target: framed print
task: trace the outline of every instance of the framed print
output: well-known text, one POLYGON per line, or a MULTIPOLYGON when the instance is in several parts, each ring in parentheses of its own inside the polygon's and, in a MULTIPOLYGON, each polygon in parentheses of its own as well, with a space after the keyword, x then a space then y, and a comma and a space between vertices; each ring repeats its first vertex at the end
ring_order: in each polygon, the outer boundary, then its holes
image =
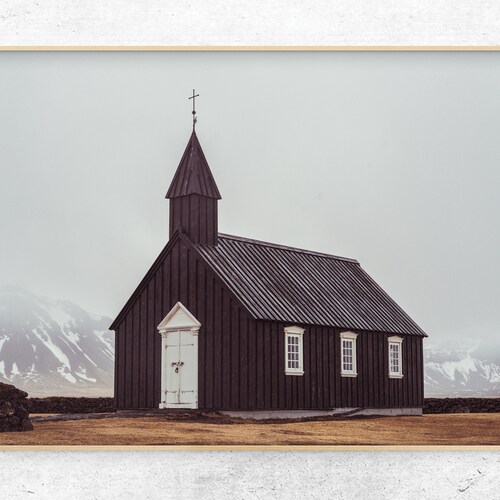
MULTIPOLYGON (((481 44, 495 39, 494 26, 484 30, 474 47, 473 29, 456 38, 461 9, 448 16, 439 36, 420 8, 423 41, 416 43, 414 22, 406 34, 379 20, 357 40, 355 28, 370 12, 351 12, 345 21, 331 5, 324 14, 297 6, 282 27, 278 15, 286 7, 274 6, 257 37, 250 27, 256 18, 244 9, 236 21, 225 17, 216 3, 202 22, 205 7, 194 5, 175 11, 154 1, 139 12, 126 7, 120 15, 124 25, 147 14, 148 20, 127 32, 115 25, 116 5, 79 13, 86 21, 100 17, 101 24, 74 29, 77 10, 53 13, 66 19, 59 31, 21 12, 26 28, 20 35, 17 16, 5 16, 0 59, 2 182, 2 279, 0 283, 0 478, 17 496, 57 497, 60 485, 75 467, 80 471, 66 486, 89 496, 207 497, 216 498, 237 490, 238 495, 277 498, 371 495, 379 498, 470 495, 495 497, 500 440, 497 321, 498 274, 495 253, 500 236, 496 223, 499 149, 496 141, 499 52, 481 44), (166 31, 159 21, 176 17, 175 29, 166 31), (213 17, 222 21, 226 30, 214 31, 213 17), (187 38, 184 26, 201 28, 187 38), (334 19, 339 29, 334 32, 326 19, 334 19), (236 35, 245 24, 248 35, 236 35)), ((484 12, 471 11, 472 25, 493 8, 487 5, 484 12)))

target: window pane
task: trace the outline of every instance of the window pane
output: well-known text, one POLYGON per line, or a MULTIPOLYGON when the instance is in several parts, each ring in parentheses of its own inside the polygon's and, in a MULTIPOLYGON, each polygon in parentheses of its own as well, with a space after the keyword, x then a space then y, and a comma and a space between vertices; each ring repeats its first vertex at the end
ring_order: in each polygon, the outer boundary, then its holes
POLYGON ((342 363, 343 371, 353 371, 353 339, 342 339, 342 363))
POLYGON ((286 365, 288 369, 295 370, 301 370, 300 354, 302 339, 298 335, 286 334, 286 365))
POLYGON ((389 347, 390 363, 390 372, 396 374, 401 374, 400 359, 400 343, 390 343, 389 347))

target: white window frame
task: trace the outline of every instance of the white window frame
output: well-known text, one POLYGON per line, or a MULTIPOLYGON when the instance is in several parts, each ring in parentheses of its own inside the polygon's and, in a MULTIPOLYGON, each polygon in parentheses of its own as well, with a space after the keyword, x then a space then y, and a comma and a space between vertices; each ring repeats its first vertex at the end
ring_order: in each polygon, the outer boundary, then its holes
POLYGON ((358 334, 351 331, 345 331, 340 333, 340 357, 341 377, 357 377, 357 352, 356 341, 358 334), (344 345, 344 341, 352 341, 352 370, 344 370, 344 356, 343 351, 344 345))
POLYGON ((303 339, 304 329, 300 327, 296 326, 290 326, 284 328, 285 336, 284 348, 285 354, 285 375, 291 375, 300 376, 304 374, 303 365, 303 339), (298 368, 289 368, 288 365, 289 358, 288 355, 288 340, 293 337, 298 339, 298 368))
POLYGON ((397 336, 393 336, 388 338, 388 368, 389 378, 403 378, 403 361, 402 352, 403 338, 397 336), (391 360, 391 345, 398 345, 398 371, 392 371, 391 360))

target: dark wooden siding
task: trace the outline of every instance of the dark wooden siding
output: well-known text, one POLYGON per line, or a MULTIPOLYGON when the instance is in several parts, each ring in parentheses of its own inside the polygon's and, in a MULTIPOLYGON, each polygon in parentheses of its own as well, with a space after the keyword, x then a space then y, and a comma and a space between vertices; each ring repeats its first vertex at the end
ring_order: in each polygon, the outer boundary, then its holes
POLYGON ((184 232, 189 236, 192 241, 208 245, 216 245, 218 240, 218 229, 217 200, 205 197, 195 194, 170 199, 170 238, 181 225, 184 232))
POLYGON ((388 338, 390 334, 379 332, 357 332, 357 377, 342 377, 340 373, 340 329, 302 325, 305 329, 303 340, 304 360, 304 376, 285 375, 284 346, 284 328, 292 324, 260 321, 253 325, 250 319, 247 333, 248 351, 246 368, 249 374, 248 397, 241 397, 240 409, 322 409, 352 407, 382 408, 423 406, 423 378, 422 337, 403 335, 403 379, 393 379, 388 377, 388 338))
POLYGON ((160 401, 161 379, 161 337, 156 327, 178 301, 182 302, 202 324, 199 336, 199 382, 198 387, 200 408, 239 408, 240 399, 246 398, 250 389, 248 380, 246 339, 249 317, 232 295, 197 255, 195 249, 180 238, 140 290, 116 327, 116 362, 115 393, 117 408, 157 408, 160 401))

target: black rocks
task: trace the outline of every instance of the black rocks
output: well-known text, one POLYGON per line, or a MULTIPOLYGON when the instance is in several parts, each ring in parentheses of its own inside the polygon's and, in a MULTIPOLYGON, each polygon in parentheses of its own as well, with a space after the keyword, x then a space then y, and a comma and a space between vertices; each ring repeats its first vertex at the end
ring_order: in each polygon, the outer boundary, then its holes
POLYGON ((26 398, 28 395, 27 393, 18 389, 12 385, 6 384, 0 382, 0 432, 7 432, 26 431, 33 430, 33 426, 29 417, 29 412, 26 398))

